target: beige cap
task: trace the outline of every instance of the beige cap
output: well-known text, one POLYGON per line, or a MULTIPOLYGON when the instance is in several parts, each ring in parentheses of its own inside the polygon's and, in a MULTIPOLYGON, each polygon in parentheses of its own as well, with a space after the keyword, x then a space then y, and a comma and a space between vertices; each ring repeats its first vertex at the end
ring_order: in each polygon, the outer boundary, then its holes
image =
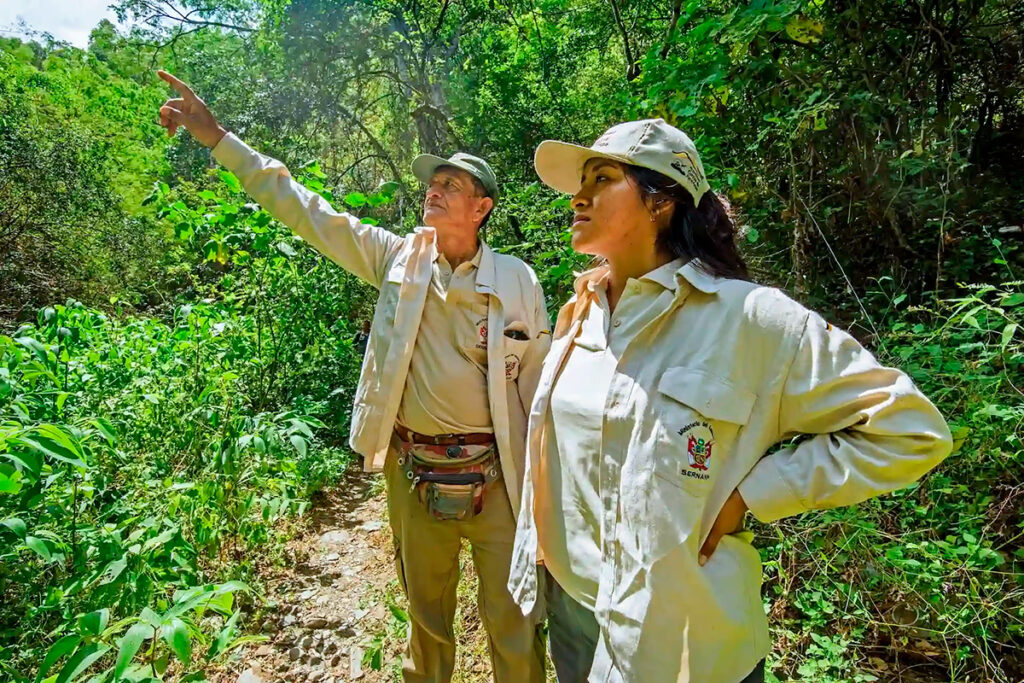
POLYGON ((607 130, 590 148, 552 140, 542 141, 535 153, 535 169, 542 182, 560 192, 575 194, 580 188, 584 163, 593 158, 605 158, 657 171, 682 185, 693 196, 695 206, 706 191, 710 189, 697 151, 691 139, 684 133, 661 119, 649 119, 619 124, 607 130))

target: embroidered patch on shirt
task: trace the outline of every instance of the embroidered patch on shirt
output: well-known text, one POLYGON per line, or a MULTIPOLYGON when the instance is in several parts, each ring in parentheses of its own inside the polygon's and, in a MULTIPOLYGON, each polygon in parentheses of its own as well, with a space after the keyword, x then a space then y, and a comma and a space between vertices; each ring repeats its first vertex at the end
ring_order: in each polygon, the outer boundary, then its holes
POLYGON ((507 381, 513 381, 518 378, 520 363, 520 358, 514 354, 509 354, 505 356, 505 375, 507 381))
POLYGON ((704 480, 710 478, 708 471, 711 464, 711 460, 715 443, 713 430, 710 424, 704 421, 697 421, 687 425, 678 431, 679 435, 686 437, 687 443, 688 468, 684 467, 680 472, 681 475, 704 480))
POLYGON ((488 332, 487 319, 483 318, 476 322, 477 338, 476 348, 482 348, 486 349, 487 347, 488 332))

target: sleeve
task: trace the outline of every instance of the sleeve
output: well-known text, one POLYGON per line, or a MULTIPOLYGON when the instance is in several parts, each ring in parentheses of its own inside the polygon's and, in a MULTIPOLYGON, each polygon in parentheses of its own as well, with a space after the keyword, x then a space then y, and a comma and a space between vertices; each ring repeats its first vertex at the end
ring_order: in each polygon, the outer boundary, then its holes
POLYGON ((336 212, 324 198, 304 187, 292 178, 288 170, 281 162, 258 153, 229 132, 213 150, 213 158, 238 177, 248 194, 277 219, 330 259, 349 272, 379 289, 384 278, 386 265, 399 250, 403 241, 400 237, 384 229, 363 223, 356 217, 349 214, 336 212))
POLYGON ((779 432, 782 438, 806 434, 805 439, 761 459, 739 485, 740 494, 755 517, 766 522, 807 511, 849 505, 909 485, 942 461, 951 452, 952 438, 946 422, 935 407, 902 371, 884 367, 850 335, 829 325, 818 315, 810 312, 785 381, 780 401, 779 432))
POLYGON ((550 348, 552 336, 549 317, 543 291, 535 276, 532 280, 533 287, 532 318, 530 322, 532 338, 527 351, 522 360, 517 384, 522 404, 528 413, 539 381, 544 358, 550 348))

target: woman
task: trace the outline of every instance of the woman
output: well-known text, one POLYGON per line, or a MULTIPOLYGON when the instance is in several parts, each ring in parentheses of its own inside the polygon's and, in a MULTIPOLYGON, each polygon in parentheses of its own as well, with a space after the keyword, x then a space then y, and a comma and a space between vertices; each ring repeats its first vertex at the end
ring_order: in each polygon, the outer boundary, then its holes
POLYGON ((574 196, 573 248, 603 259, 603 264, 577 278, 575 295, 561 310, 531 412, 527 470, 509 587, 522 607, 530 610, 546 580, 551 653, 560 681, 602 681, 722 683, 763 680, 763 660, 771 645, 760 595, 761 564, 742 523, 747 510, 766 522, 806 511, 852 504, 911 483, 950 453, 951 437, 942 416, 901 371, 883 367, 852 338, 776 290, 748 282, 729 218, 708 184, 697 152, 688 136, 659 119, 621 124, 610 129, 589 148, 549 141, 538 147, 534 164, 543 183, 574 196), (794 436, 802 438, 765 456, 774 444, 794 436))

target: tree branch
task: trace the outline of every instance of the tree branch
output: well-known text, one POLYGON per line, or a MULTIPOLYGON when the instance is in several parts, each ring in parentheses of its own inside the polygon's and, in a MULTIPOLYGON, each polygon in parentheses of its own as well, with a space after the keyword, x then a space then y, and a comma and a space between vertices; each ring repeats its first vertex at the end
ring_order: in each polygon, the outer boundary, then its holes
POLYGON ((679 21, 681 12, 682 0, 674 0, 672 11, 672 15, 665 36, 663 45, 659 55, 662 60, 666 59, 670 48, 670 41, 679 21))
POLYGON ((626 77, 628 81, 634 80, 640 73, 640 69, 638 64, 634 58, 626 29, 622 21, 618 5, 616 0, 608 0, 612 7, 614 18, 622 36, 627 66, 626 77))

